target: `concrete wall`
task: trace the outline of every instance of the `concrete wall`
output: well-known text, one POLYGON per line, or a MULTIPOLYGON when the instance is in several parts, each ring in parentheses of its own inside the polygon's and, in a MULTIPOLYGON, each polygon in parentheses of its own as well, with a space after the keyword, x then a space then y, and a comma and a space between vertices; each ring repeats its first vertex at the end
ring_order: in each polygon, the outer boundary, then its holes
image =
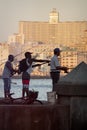
POLYGON ((57 103, 62 105, 66 105, 64 106, 69 105, 70 107, 70 130, 87 130, 87 85, 60 85, 56 86, 56 91, 58 95, 58 99, 57 103))
POLYGON ((48 105, 0 105, 0 130, 68 130, 70 129, 69 126, 70 123, 69 122, 70 119, 68 118, 70 117, 69 114, 69 106, 61 105, 51 104, 53 105, 49 104, 46 104, 48 105))
POLYGON ((71 120, 71 130, 87 130, 87 97, 73 97, 71 99, 70 108, 70 112, 71 118, 70 116, 71 120))

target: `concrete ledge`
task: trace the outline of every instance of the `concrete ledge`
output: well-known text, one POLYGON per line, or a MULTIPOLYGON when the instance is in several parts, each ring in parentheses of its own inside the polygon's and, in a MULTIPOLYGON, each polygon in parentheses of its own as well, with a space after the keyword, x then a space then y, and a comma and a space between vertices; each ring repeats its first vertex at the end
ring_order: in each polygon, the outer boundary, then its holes
POLYGON ((68 85, 64 84, 66 85, 59 85, 55 86, 55 89, 58 95, 58 101, 57 99, 58 104, 67 105, 71 106, 70 107, 70 130, 87 130, 87 85, 68 85))
POLYGON ((74 85, 70 84, 72 85, 68 85, 64 84, 66 85, 61 84, 57 84, 56 86, 55 84, 55 91, 56 91, 58 95, 65 96, 87 96, 87 85, 74 85))
POLYGON ((70 119, 69 119, 70 117, 69 112, 70 114, 69 110, 69 106, 59 105, 53 104, 55 105, 48 104, 46 105, 0 105, 0 130, 69 130, 69 128, 70 122, 69 124, 70 119))

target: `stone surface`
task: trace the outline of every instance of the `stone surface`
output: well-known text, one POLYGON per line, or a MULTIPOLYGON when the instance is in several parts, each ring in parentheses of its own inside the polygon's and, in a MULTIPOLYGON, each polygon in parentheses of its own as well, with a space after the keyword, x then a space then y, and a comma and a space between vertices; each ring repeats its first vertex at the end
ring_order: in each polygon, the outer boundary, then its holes
POLYGON ((49 105, 51 104, 43 105, 45 104, 41 105, 13 105, 9 104, 11 105, 0 105, 0 130, 70 130, 70 125, 69 127, 70 123, 69 106, 61 105, 53 104, 55 105, 49 105))
POLYGON ((70 130, 87 130, 87 64, 86 64, 83 62, 80 63, 80 64, 69 73, 65 76, 61 78, 57 84, 55 86, 55 90, 58 95, 58 99, 57 103, 63 105, 69 105, 70 107, 70 130))
POLYGON ((71 124, 70 122, 71 126, 71 130, 87 130, 87 97, 72 97, 70 103, 70 113, 71 117, 70 115, 71 124))
POLYGON ((66 85, 62 84, 57 84, 59 85, 55 85, 55 91, 56 91, 58 95, 65 96, 87 96, 87 85, 84 85, 80 84, 82 85, 78 84, 77 85, 75 84, 76 85, 72 84, 64 84, 66 85))

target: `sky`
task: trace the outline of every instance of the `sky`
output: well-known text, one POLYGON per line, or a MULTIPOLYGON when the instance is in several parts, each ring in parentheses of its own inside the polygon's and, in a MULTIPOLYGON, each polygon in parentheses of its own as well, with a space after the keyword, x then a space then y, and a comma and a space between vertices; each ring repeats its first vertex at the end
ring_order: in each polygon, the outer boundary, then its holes
POLYGON ((57 8, 56 9, 59 13, 59 19, 61 22, 68 21, 87 21, 87 0, 0 0, 0 42, 4 42, 8 40, 8 36, 9 36, 15 33, 18 33, 18 29, 19 21, 47 21, 49 20, 49 16, 50 10, 51 12, 53 8, 57 8))

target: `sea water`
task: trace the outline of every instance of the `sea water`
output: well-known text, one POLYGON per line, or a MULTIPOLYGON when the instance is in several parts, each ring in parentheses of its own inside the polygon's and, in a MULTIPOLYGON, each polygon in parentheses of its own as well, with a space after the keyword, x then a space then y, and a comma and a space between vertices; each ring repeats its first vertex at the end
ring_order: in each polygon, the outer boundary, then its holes
MULTIPOLYGON (((38 97, 39 100, 47 100, 47 92, 53 91, 52 90, 52 83, 51 79, 31 79, 30 81, 29 90, 38 91, 39 92, 38 97)), ((11 88, 11 92, 14 93, 13 97, 16 98, 23 96, 22 95, 22 83, 21 79, 12 79, 11 88)), ((3 81, 4 80, 0 79, 0 97, 4 97, 4 94, 3 81)))

